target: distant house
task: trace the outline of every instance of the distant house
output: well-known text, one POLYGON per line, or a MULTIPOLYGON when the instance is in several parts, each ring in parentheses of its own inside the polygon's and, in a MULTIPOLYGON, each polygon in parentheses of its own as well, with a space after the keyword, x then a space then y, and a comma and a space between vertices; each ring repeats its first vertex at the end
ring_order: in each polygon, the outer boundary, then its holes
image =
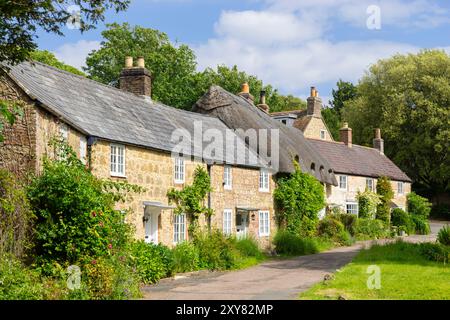
POLYGON ((363 191, 367 188, 372 191, 376 190, 377 179, 382 176, 390 177, 394 196, 391 206, 406 209, 406 196, 411 190, 411 179, 384 154, 384 142, 382 138, 380 129, 376 129, 373 141, 373 148, 352 144, 352 130, 345 122, 340 131, 340 142, 334 140, 321 115, 322 101, 316 89, 312 86, 310 96, 307 100, 307 109, 272 113, 272 118, 289 127, 300 129, 299 135, 303 135, 314 149, 330 163, 338 181, 336 186, 326 184, 326 191, 327 201, 330 207, 337 206, 349 213, 358 214, 358 206, 356 195, 358 191, 363 191))

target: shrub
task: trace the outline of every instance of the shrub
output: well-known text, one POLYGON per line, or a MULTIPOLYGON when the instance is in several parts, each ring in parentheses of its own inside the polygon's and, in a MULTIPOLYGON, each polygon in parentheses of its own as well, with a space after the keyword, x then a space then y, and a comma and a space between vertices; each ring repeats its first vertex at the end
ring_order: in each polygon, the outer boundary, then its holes
POLYGON ((357 192, 357 196, 356 197, 358 201, 359 215, 360 218, 368 218, 375 219, 376 215, 377 207, 381 203, 381 199, 380 195, 377 194, 368 190, 363 191, 365 192, 357 192))
POLYGON ((299 165, 294 162, 296 170, 288 177, 283 178, 278 181, 278 185, 274 192, 274 200, 277 207, 277 217, 279 224, 285 226, 286 229, 294 234, 298 234, 306 237, 313 236, 316 231, 318 220, 318 213, 325 205, 323 187, 317 179, 306 173, 301 172, 299 165))
POLYGON ((131 246, 131 258, 134 266, 140 278, 143 283, 154 283, 163 278, 169 276, 172 272, 172 253, 168 248, 161 245, 148 244, 143 241, 136 241, 131 246))
POLYGON ((274 241, 275 249, 278 254, 285 255, 302 255, 313 254, 319 252, 318 243, 314 239, 308 238, 301 238, 300 236, 292 234, 291 232, 284 230, 279 230, 274 237, 274 241))
POLYGON ((355 227, 355 237, 360 240, 377 239, 385 238, 389 236, 389 232, 385 225, 383 221, 377 220, 361 218, 357 220, 355 227))
POLYGON ((447 263, 450 261, 450 247, 443 245, 439 243, 421 243, 420 245, 419 243, 420 253, 428 259, 432 261, 435 261, 447 263))
POLYGON ((34 219, 34 215, 30 209, 26 194, 13 175, 9 173, 4 169, 0 169, 0 255, 5 254, 12 254, 19 258, 24 254, 25 249, 30 246, 31 225, 34 219))
POLYGON ((172 261, 173 267, 173 271, 176 273, 193 271, 199 269, 199 253, 197 249, 193 243, 185 241, 179 244, 172 250, 173 262, 172 261))
POLYGON ((0 258, 0 300, 26 300, 43 299, 44 295, 44 287, 38 273, 35 271, 25 268, 20 261, 11 255, 2 255, 0 258))
POLYGON ((356 215, 352 214, 345 213, 342 213, 338 214, 333 214, 329 216, 339 221, 343 224, 346 231, 350 233, 350 235, 354 235, 356 222, 358 218, 356 215))
POLYGON ((123 183, 117 183, 98 179, 89 171, 85 167, 68 146, 63 144, 56 144, 55 149, 60 150, 58 160, 45 159, 42 174, 34 178, 28 189, 28 195, 31 206, 37 217, 35 232, 35 247, 38 263, 43 263, 43 271, 49 271, 50 267, 44 267, 55 262, 60 264, 77 262, 87 257, 99 258, 106 255, 110 255, 112 251, 120 249, 127 245, 131 238, 132 231, 130 226, 124 222, 124 213, 113 209, 117 201, 124 200, 127 194, 132 191, 142 191, 139 187, 123 183))
POLYGON ((394 195, 392 188, 390 179, 386 177, 380 177, 377 182, 376 191, 380 198, 381 202, 377 205, 376 218, 383 221, 388 224, 390 223, 390 203, 394 195))
POLYGON ((335 237, 338 234, 344 231, 344 226, 339 220, 335 219, 330 216, 327 216, 319 222, 318 231, 319 236, 323 236, 327 237, 331 239, 335 237))
POLYGON ((414 226, 415 233, 418 234, 425 235, 430 234, 430 228, 428 220, 422 216, 418 215, 411 215, 411 221, 414 226))
POLYGON ((240 253, 234 245, 233 243, 233 239, 225 236, 218 230, 214 230, 210 232, 196 232, 194 239, 194 244, 197 248, 199 252, 199 267, 203 269, 216 270, 223 270, 232 269, 236 267, 241 259, 240 253))
POLYGON ((450 246, 450 227, 449 225, 445 225, 447 226, 442 227, 438 233, 437 238, 438 242, 442 244, 443 245, 450 246))
POLYGON ((235 246, 242 255, 246 257, 254 257, 260 260, 264 258, 264 254, 261 251, 258 246, 258 243, 253 238, 249 237, 245 238, 236 240, 235 246))
POLYGON ((420 216, 426 220, 429 216, 431 209, 431 203, 425 198, 418 195, 413 192, 412 192, 407 195, 407 203, 408 211, 411 215, 416 216, 420 216))
POLYGON ((415 231, 415 225, 412 220, 409 214, 403 210, 399 208, 396 208, 392 211, 391 216, 391 224, 399 228, 399 230, 403 230, 409 234, 413 234, 415 231))

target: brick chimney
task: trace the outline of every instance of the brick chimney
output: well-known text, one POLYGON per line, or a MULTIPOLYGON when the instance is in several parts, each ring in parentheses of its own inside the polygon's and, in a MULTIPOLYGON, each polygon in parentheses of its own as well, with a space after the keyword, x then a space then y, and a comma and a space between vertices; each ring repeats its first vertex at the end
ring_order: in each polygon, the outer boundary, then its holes
POLYGON ((151 75, 149 71, 145 68, 145 62, 143 57, 138 57, 137 62, 135 68, 133 65, 133 58, 128 56, 125 59, 125 66, 122 70, 120 75, 119 82, 120 89, 126 91, 139 95, 151 96, 151 75))
POLYGON ((375 137, 373 140, 373 148, 378 150, 381 154, 384 154, 384 141, 381 137, 381 132, 380 128, 375 128, 375 137))
POLYGON ((269 113, 269 107, 266 103, 266 91, 262 90, 261 92, 260 90, 260 97, 259 104, 257 106, 259 109, 266 113, 269 113))
POLYGON ((348 127, 348 123, 346 122, 344 122, 343 127, 339 130, 340 132, 340 141, 344 143, 349 147, 351 148, 352 146, 352 129, 348 127))
POLYGON ((252 103, 254 103, 254 99, 253 95, 250 94, 250 90, 249 85, 248 83, 243 83, 241 86, 241 92, 237 94, 252 103))
POLYGON ((311 96, 307 98, 307 115, 315 116, 317 117, 321 117, 322 99, 318 96, 318 92, 315 87, 311 87, 310 95, 311 96))

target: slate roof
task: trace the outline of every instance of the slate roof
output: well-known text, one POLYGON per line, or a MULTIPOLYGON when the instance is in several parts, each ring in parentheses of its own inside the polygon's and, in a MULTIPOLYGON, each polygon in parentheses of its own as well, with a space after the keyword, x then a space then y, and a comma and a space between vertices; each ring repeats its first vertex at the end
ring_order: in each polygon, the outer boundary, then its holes
MULTIPOLYGON (((24 62, 15 66, 7 66, 9 75, 31 98, 36 100, 47 110, 85 135, 116 142, 171 152, 178 142, 171 140, 172 133, 177 129, 185 129, 194 137, 194 122, 201 121, 203 132, 209 129, 219 130, 226 137, 225 132, 228 128, 223 122, 216 118, 188 111, 173 108, 153 101, 148 97, 140 96, 117 89, 77 75, 54 68, 38 62, 24 62)), ((220 154, 227 155, 224 146, 223 151, 205 159, 209 161, 220 161, 225 160, 220 154)), ((231 164, 248 165, 248 157, 242 161, 235 157, 226 162, 231 164)), ((236 147, 237 135, 228 135, 229 139, 225 142, 236 147)), ((266 166, 257 156, 258 162, 249 166, 262 167, 266 166)), ((191 151, 192 156, 201 157, 201 153, 191 151)))
POLYGON ((353 175, 371 177, 377 178, 383 176, 387 176, 392 180, 408 182, 412 182, 413 181, 387 157, 375 149, 353 144, 351 148, 340 142, 329 141, 313 139, 308 139, 311 145, 324 157, 329 161, 335 173, 343 173, 353 175))
MULTIPOLYGON (((297 157, 302 170, 312 174, 320 181, 330 184, 337 185, 337 182, 330 165, 309 143, 301 131, 295 128, 288 127, 278 121, 271 118, 271 116, 260 110, 247 100, 231 93, 218 86, 212 86, 206 94, 200 99, 196 103, 193 107, 193 111, 211 115, 220 119, 230 128, 247 130, 250 129, 279 129, 279 166, 278 171, 287 173, 292 172, 294 168, 292 160, 297 157), (316 170, 311 170, 311 163, 314 163, 316 170)), ((272 142, 268 133, 269 151, 271 150, 272 142)))

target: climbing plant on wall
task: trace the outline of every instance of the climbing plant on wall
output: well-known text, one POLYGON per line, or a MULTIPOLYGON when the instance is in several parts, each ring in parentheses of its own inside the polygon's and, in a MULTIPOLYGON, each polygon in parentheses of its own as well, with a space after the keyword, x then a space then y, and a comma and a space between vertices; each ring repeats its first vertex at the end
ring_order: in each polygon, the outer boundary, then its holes
POLYGON ((386 177, 382 177, 377 180, 376 192, 380 197, 381 202, 378 204, 377 209, 376 218, 390 224, 390 203, 394 196, 394 194, 391 186, 391 182, 389 178, 386 177))
POLYGON ((189 227, 189 233, 191 237, 198 228, 199 225, 198 220, 201 215, 205 215, 205 217, 209 217, 213 214, 213 210, 207 206, 205 206, 205 200, 209 192, 212 192, 210 177, 205 169, 198 165, 194 173, 194 177, 192 185, 185 186, 183 189, 179 190, 172 188, 166 193, 170 203, 174 203, 176 207, 174 211, 175 214, 186 214, 190 222, 189 227))

